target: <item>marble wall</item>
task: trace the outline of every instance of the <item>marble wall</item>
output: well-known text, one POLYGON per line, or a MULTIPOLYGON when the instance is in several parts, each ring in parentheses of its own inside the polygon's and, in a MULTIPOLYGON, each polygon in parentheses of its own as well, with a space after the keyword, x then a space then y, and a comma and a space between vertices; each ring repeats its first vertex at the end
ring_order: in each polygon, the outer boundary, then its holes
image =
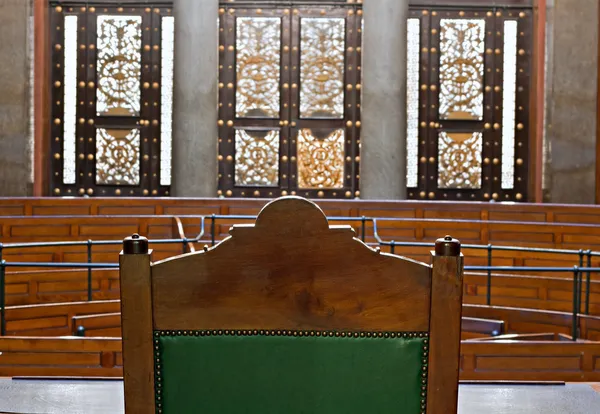
POLYGON ((32 186, 31 181, 32 162, 31 155, 30 110, 31 106, 30 83, 30 56, 29 21, 31 13, 31 5, 29 0, 0 0, 0 196, 24 196, 31 195, 32 186))
POLYGON ((552 203, 593 203, 595 196, 596 113, 597 75, 598 58, 597 53, 598 31, 598 0, 548 0, 548 42, 546 143, 548 149, 545 180, 547 197, 552 203))

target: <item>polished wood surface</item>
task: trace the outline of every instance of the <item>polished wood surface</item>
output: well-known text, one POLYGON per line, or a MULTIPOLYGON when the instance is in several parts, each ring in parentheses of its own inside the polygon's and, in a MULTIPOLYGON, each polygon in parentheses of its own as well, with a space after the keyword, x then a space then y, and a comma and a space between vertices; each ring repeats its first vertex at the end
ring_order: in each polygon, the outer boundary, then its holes
POLYGON ((151 280, 151 253, 146 250, 143 254, 121 254, 120 260, 121 315, 123 339, 123 358, 125 366, 124 377, 125 409, 127 413, 156 413, 154 391, 153 304, 151 280))
POLYGON ((461 255, 455 256, 439 256, 436 251, 432 258, 431 316, 429 324, 430 336, 429 350, 428 399, 427 413, 454 413, 457 409, 457 401, 459 373, 460 343, 456 338, 460 336, 463 287, 463 259, 461 255))
POLYGON ((355 232, 348 226, 328 226, 325 216, 310 204, 293 199, 282 199, 266 207, 258 218, 255 226, 233 226, 230 238, 208 251, 154 263, 152 274, 154 323, 155 329, 253 329, 259 326, 264 329, 380 329, 383 325, 389 330, 414 331, 429 331, 430 283, 430 267, 412 261, 402 261, 369 248, 354 238, 355 232), (265 292, 280 292, 267 300, 265 292), (390 306, 389 297, 394 297, 396 305, 390 306))
MULTIPOLYGON (((254 225, 236 225, 231 230, 231 236, 215 247, 199 252, 150 264, 148 254, 121 254, 121 284, 125 371, 125 405, 140 407, 135 412, 154 412, 150 406, 153 363, 151 334, 148 319, 155 330, 250 329, 292 329, 313 330, 430 332, 430 347, 427 408, 429 414, 441 414, 456 410, 460 329, 460 315, 463 273, 460 249, 453 253, 441 250, 434 254, 432 266, 386 254, 369 247, 356 238, 350 226, 330 226, 322 210, 314 204, 298 197, 286 197, 268 204, 259 214, 254 225), (152 291, 151 305, 146 297, 152 291)), ((460 246, 455 241, 450 247, 460 246)))

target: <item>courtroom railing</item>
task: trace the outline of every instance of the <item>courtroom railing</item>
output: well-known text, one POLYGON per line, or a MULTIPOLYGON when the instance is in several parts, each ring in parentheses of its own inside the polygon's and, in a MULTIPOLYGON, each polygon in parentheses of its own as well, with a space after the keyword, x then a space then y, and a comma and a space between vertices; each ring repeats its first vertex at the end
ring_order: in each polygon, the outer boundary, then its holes
MULTIPOLYGON (((577 316, 582 313, 589 314, 591 273, 600 273, 600 268, 591 267, 592 257, 600 257, 600 252, 594 252, 590 249, 570 250, 511 246, 475 245, 466 244, 462 246, 464 250, 487 250, 487 266, 465 266, 465 271, 487 272, 487 282, 486 303, 491 306, 492 294, 492 280, 494 272, 541 273, 573 273, 572 328, 573 340, 577 340, 578 333, 577 324, 577 316), (493 266, 493 251, 509 251, 531 253, 551 253, 577 257, 577 264, 571 267, 493 266), (583 300, 583 275, 586 276, 585 300, 583 300), (585 309, 581 309, 585 302, 585 309)), ((6 269, 13 268, 79 269, 87 269, 87 287, 88 301, 92 301, 92 269, 118 269, 118 263, 93 263, 93 246, 121 245, 121 240, 82 241, 0 244, 0 335, 4 336, 6 332, 6 269), (87 250, 87 263, 9 262, 3 259, 3 251, 11 249, 24 249, 44 247, 60 247, 63 246, 85 246, 87 250)), ((216 227, 219 220, 255 220, 257 216, 245 215, 213 215, 200 218, 200 230, 197 236, 193 238, 159 239, 149 241, 151 245, 170 244, 181 244, 183 253, 187 252, 188 246, 194 243, 209 242, 203 239, 206 233, 205 228, 207 217, 210 221, 210 244, 215 245, 217 241, 216 227)), ((375 242, 368 244, 389 247, 392 254, 397 247, 421 247, 434 248, 434 243, 387 241, 382 239, 377 230, 377 218, 364 217, 328 217, 329 222, 360 222, 359 238, 364 242, 366 238, 366 223, 372 223, 375 242)))

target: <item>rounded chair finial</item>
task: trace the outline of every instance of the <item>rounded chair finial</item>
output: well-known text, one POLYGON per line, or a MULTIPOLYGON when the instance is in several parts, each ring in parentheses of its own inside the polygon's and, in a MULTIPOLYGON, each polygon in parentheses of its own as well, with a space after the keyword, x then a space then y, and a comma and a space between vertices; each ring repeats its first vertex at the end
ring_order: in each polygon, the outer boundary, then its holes
POLYGON ((448 235, 443 238, 436 240, 435 247, 435 252, 436 256, 459 256, 461 252, 461 246, 460 241, 448 235))
POLYGON ((124 239, 123 244, 123 250, 124 254, 148 254, 148 239, 136 233, 131 236, 124 239))

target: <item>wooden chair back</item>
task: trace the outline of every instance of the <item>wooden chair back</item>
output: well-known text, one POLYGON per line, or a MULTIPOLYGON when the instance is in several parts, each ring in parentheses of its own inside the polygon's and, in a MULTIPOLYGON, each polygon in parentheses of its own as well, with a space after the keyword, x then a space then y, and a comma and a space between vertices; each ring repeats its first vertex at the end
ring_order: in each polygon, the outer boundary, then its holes
POLYGON ((445 414, 456 411, 457 403, 463 262, 458 241, 448 237, 437 242, 431 266, 378 251, 359 241, 350 226, 330 226, 319 206, 300 197, 285 197, 266 204, 253 225, 233 225, 228 239, 209 249, 153 263, 146 239, 136 235, 125 240, 120 259, 125 397, 126 413, 309 413, 384 413, 445 414))

